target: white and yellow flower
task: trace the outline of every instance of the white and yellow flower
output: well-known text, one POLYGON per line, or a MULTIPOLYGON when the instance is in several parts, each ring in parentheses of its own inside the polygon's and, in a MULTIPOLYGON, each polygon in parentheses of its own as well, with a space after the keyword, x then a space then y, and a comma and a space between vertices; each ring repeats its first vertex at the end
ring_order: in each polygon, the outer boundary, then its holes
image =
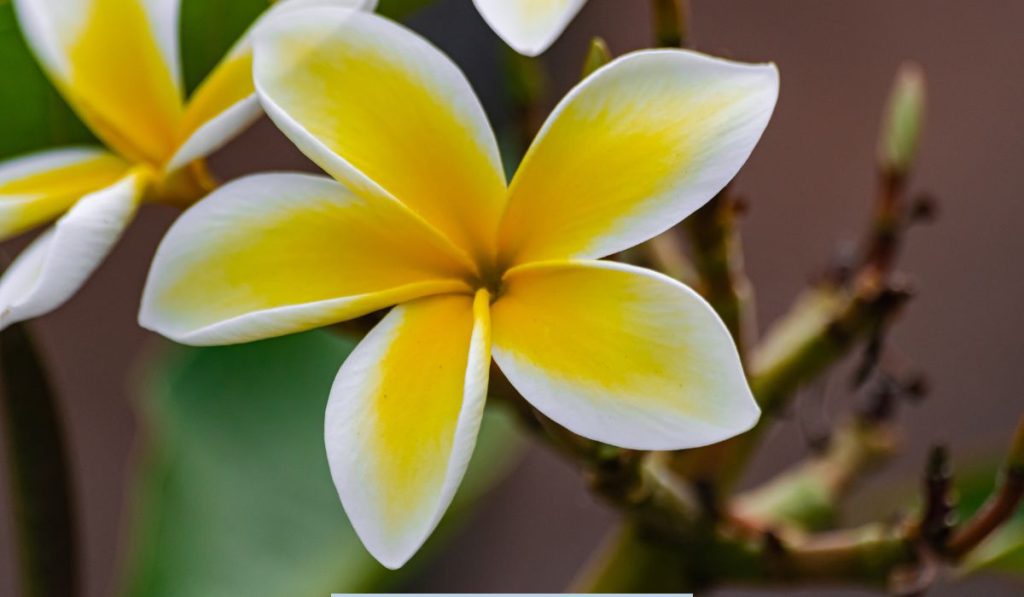
MULTIPOLYGON (((36 239, 8 268, 0 281, 0 327, 49 312, 72 296, 112 248, 144 199, 188 204, 205 194, 211 185, 198 161, 224 144, 261 114, 251 78, 252 49, 246 34, 188 100, 183 102, 178 32, 180 0, 14 0, 19 23, 32 50, 63 97, 106 147, 73 147, 40 152, 0 164, 0 239, 8 238, 56 219, 56 225, 36 239)), ((289 0, 274 8, 274 12, 309 6, 333 5, 362 7, 376 0, 289 0)))
POLYGON ((327 408, 325 433, 331 471, 347 513, 367 548, 386 566, 399 567, 416 551, 442 517, 466 469, 481 421, 491 356, 527 401, 553 420, 580 435, 627 448, 669 450, 715 443, 748 429, 759 417, 730 334, 708 304, 690 288, 652 271, 600 259, 663 232, 702 205, 737 173, 766 127, 776 100, 779 80, 774 65, 740 65, 681 50, 640 51, 612 62, 579 85, 560 103, 537 137, 510 185, 506 184, 496 142, 480 105, 459 69, 429 43, 409 31, 375 15, 315 8, 274 18, 256 37, 254 75, 260 98, 272 119, 303 151, 333 177, 268 173, 230 183, 190 209, 174 224, 158 250, 144 293, 140 324, 179 342, 200 345, 244 342, 319 327, 395 306, 356 348, 337 374, 327 408))
POLYGON ((554 43, 585 4, 587 0, 474 0, 474 4, 485 21, 508 45, 521 54, 529 56, 536 56, 544 52, 554 43))

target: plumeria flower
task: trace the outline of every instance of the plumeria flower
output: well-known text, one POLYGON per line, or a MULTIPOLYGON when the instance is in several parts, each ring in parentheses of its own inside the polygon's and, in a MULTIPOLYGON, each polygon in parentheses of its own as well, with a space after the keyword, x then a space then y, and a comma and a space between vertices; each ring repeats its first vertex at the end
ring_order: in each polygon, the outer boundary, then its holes
MULTIPOLYGON (((183 101, 178 35, 180 0, 14 0, 18 19, 32 50, 63 97, 106 147, 69 147, 35 153, 0 164, 0 239, 5 239, 56 219, 56 224, 41 235, 8 267, 0 281, 0 327, 52 311, 71 297, 110 252, 142 201, 161 201, 187 205, 206 194, 213 185, 199 160, 216 150, 262 114, 251 79, 252 48, 246 34, 187 101, 183 101)), ((292 0, 279 4, 271 13, 320 4, 372 8, 373 0, 292 0)))
POLYGON ((392 569, 405 563, 438 524, 466 469, 482 419, 491 355, 516 389, 543 414, 581 436, 632 449, 674 450, 717 442, 748 429, 759 416, 729 332, 707 303, 692 290, 660 273, 601 259, 666 230, 707 201, 737 173, 766 127, 776 100, 779 79, 773 65, 742 65, 680 50, 647 51, 626 55, 596 72, 563 99, 541 130, 510 185, 506 184, 495 138, 468 82, 451 61, 421 37, 379 16, 315 8, 273 18, 256 35, 254 76, 260 98, 271 118, 304 153, 333 177, 276 173, 244 178, 219 189, 177 219, 158 249, 144 292, 140 324, 182 343, 197 345, 239 343, 320 327, 395 306, 352 352, 335 379, 326 412, 325 437, 331 472, 348 516, 370 553, 392 569))
POLYGON ((475 6, 489 26, 510 46, 522 55, 536 56, 548 49, 567 27, 586 2, 586 0, 474 0, 475 6))

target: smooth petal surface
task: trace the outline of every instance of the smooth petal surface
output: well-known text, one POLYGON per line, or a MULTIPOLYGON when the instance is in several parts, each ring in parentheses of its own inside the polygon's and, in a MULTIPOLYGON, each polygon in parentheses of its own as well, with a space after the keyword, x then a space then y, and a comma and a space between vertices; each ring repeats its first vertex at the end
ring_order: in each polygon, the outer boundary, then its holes
POLYGON ((451 501, 472 455, 484 408, 490 359, 489 344, 488 295, 483 291, 475 297, 456 295, 426 298, 397 307, 371 331, 346 360, 334 383, 326 412, 325 437, 331 472, 349 520, 369 551, 384 565, 393 569, 402 565, 415 553, 437 525, 451 501))
POLYGON ((41 152, 14 159, 0 164, 0 239, 9 237, 54 219, 66 211, 84 195, 109 186, 124 176, 130 166, 117 156, 98 148, 76 147, 41 152))
POLYGON ((561 34, 583 6, 587 0, 474 0, 475 5, 486 22, 505 42, 519 53, 529 56, 535 56, 544 52, 561 34))
POLYGON ((492 308, 494 358, 515 388, 535 407, 556 422, 579 435, 621 447, 648 450, 675 450, 711 444, 748 430, 756 421, 760 413, 746 382, 737 351, 727 329, 709 305, 693 291, 674 280, 651 271, 610 261, 533 263, 507 272, 504 291, 492 308))
POLYGON ((266 112, 303 152, 342 183, 359 192, 381 188, 411 208, 471 254, 492 256, 498 220, 503 209, 505 186, 497 145, 481 106, 458 68, 427 41, 397 24, 372 14, 336 9, 308 9, 271 18, 255 37, 255 81, 266 112))
POLYGON ((297 174, 266 174, 247 177, 223 186, 185 212, 170 229, 158 249, 149 274, 142 302, 140 324, 179 342, 198 345, 245 342, 334 323, 425 295, 467 290, 464 280, 470 267, 450 245, 402 205, 388 198, 356 195, 326 177, 297 174))
POLYGON ((111 186, 83 197, 53 227, 38 238, 14 260, 0 279, 0 329, 13 323, 42 315, 56 309, 73 296, 111 250, 132 218, 150 177, 145 169, 136 169, 111 186))
POLYGON ((765 128, 773 110, 778 92, 778 74, 774 65, 748 65, 725 61, 682 50, 653 50, 627 55, 600 69, 573 90, 553 112, 530 149, 512 182, 508 208, 502 227, 503 263, 522 263, 555 259, 598 258, 628 248, 669 228, 709 200, 731 180, 748 157, 765 128))
POLYGON ((155 165, 163 163, 175 148, 182 103, 178 43, 179 0, 15 0, 19 21, 28 41, 49 74, 69 102, 93 131, 111 147, 126 157, 155 165))
POLYGON ((290 11, 315 7, 338 7, 372 11, 376 5, 376 0, 286 0, 274 4, 242 37, 193 93, 186 104, 179 135, 180 146, 166 168, 172 170, 179 168, 196 159, 204 157, 217 150, 250 125, 263 113, 258 101, 252 79, 252 49, 251 36, 256 27, 268 18, 290 11))

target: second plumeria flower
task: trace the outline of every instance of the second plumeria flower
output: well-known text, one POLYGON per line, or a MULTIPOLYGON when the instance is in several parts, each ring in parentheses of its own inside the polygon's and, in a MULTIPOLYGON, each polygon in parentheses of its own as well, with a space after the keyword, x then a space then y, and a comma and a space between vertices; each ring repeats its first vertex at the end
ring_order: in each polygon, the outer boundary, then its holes
MULTIPOLYGON (((106 147, 67 147, 33 154, 0 164, 0 241, 56 219, 56 225, 36 239, 7 269, 0 280, 0 328, 51 311, 70 298, 105 258, 132 218, 139 204, 146 200, 190 205, 214 186, 199 160, 220 147, 262 114, 251 78, 252 48, 246 34, 186 102, 183 95, 179 45, 180 0, 14 0, 19 23, 32 50, 55 86, 82 120, 106 147)), ((287 0, 275 6, 271 13, 312 6, 372 7, 376 0, 287 0)))
POLYGON ((311 9, 274 18, 256 37, 254 76, 265 110, 294 143, 335 179, 299 174, 262 174, 224 186, 184 214, 169 231, 158 251, 145 289, 140 324, 183 343, 201 345, 245 342, 332 324, 396 305, 343 363, 331 391, 324 432, 332 475, 352 524, 370 551, 389 568, 401 566, 427 538, 448 506, 469 462, 483 412, 491 356, 523 397, 548 417, 579 435, 626 448, 668 450, 711 444, 747 430, 759 417, 730 334, 710 306, 690 288, 653 271, 598 259, 635 245, 667 229, 705 203, 737 173, 767 125, 778 94, 775 66, 730 63, 687 51, 641 51, 612 62, 579 85, 558 105, 530 148, 510 186, 506 184, 495 138, 470 85, 452 62, 421 37, 383 18, 349 11, 311 9))
POLYGON ((587 0, 474 0, 474 4, 486 22, 505 42, 519 53, 529 56, 535 56, 541 54, 553 44, 585 4, 587 0))

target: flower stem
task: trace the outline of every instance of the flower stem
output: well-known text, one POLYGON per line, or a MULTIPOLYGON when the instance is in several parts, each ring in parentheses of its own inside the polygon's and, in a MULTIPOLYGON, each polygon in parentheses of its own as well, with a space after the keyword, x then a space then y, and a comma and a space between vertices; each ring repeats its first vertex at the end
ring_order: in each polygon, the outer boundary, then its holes
POLYGON ((70 475, 61 420, 43 365, 23 324, 15 324, 0 333, 0 411, 2 415, 6 452, 8 456, 15 528, 17 536, 22 594, 26 597, 72 597, 78 594, 78 577, 74 513, 72 508, 70 475))
POLYGON ((689 32, 690 13, 689 0, 653 0, 651 5, 655 40, 659 47, 679 47, 684 48, 692 46, 689 32))

